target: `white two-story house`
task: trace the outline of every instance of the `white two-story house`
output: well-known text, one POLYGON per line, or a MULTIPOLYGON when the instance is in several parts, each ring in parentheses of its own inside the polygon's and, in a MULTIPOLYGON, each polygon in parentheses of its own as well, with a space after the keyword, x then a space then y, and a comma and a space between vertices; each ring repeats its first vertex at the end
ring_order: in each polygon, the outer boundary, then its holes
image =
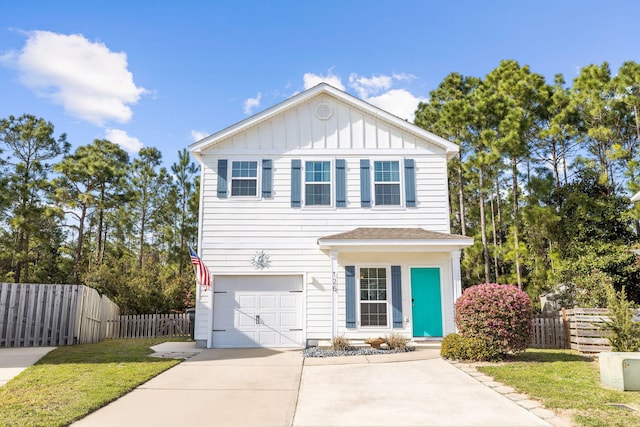
POLYGON ((302 347, 343 335, 355 341, 397 332, 415 339, 440 337, 454 331, 454 301, 461 294, 460 249, 472 245, 472 238, 450 234, 447 175, 447 163, 458 151, 457 145, 328 85, 323 83, 191 145, 190 150, 201 166, 200 214, 198 252, 214 278, 211 290, 197 290, 195 337, 201 347, 302 347))

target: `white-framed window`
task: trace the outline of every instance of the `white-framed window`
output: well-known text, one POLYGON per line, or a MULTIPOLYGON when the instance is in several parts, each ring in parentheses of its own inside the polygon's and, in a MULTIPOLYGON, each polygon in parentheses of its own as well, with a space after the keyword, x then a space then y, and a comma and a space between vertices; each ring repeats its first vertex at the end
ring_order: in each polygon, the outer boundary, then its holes
POLYGON ((331 206, 332 202, 332 169, 330 161, 305 161, 304 177, 305 206, 331 206))
POLYGON ((231 161, 231 197, 246 196, 257 196, 258 186, 258 161, 246 161, 231 161))
POLYGON ((390 275, 387 267, 360 267, 359 270, 358 290, 359 294, 359 318, 361 327, 383 327, 385 328, 389 326, 389 295, 390 275))
POLYGON ((399 160, 386 160, 384 161, 374 161, 374 205, 379 206, 401 206, 402 202, 401 191, 400 164, 399 160))

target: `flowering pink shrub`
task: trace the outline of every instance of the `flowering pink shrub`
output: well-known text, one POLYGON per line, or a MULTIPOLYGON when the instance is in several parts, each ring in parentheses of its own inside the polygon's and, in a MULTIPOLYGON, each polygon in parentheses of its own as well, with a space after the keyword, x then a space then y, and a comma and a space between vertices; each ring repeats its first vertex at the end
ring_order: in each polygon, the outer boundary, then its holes
POLYGON ((466 289, 455 304, 455 322, 462 336, 479 338, 484 340, 501 354, 524 351, 530 343, 532 331, 532 307, 530 299, 526 293, 511 285, 487 284, 480 284, 466 289))

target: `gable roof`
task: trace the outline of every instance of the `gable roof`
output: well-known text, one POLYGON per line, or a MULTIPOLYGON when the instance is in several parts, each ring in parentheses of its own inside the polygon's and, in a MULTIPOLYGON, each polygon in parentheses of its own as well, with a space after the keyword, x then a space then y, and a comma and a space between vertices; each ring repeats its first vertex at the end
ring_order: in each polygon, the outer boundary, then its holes
POLYGON ((286 110, 294 107, 320 94, 327 94, 353 107, 361 110, 420 138, 445 150, 447 159, 451 159, 459 150, 458 146, 444 138, 440 137, 390 113, 325 83, 321 83, 313 87, 267 109, 233 125, 189 145, 190 152, 197 155, 209 148, 226 139, 272 118, 276 115, 286 110))

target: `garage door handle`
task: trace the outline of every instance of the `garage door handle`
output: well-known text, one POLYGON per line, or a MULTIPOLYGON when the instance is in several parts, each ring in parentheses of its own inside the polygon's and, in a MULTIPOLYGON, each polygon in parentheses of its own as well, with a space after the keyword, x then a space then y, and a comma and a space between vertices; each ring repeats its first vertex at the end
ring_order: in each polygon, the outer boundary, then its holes
POLYGON ((255 318, 256 325, 259 325, 261 322, 260 315, 256 315, 255 318))

